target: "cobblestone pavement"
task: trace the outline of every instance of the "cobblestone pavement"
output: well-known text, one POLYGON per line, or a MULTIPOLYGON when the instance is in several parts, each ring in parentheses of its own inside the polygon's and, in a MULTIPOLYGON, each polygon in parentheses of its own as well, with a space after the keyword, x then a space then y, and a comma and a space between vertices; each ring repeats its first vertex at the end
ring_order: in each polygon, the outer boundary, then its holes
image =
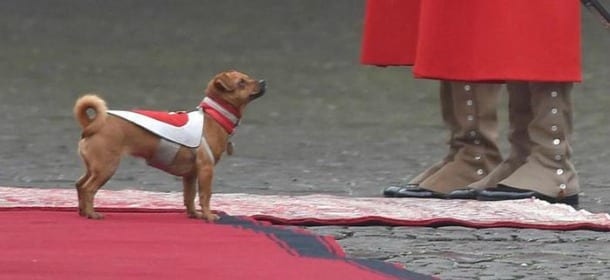
MULTIPOLYGON (((217 169, 215 191, 266 194, 301 194, 322 193, 349 196, 378 196, 384 184, 403 181, 443 156, 445 135, 439 114, 436 81, 413 80, 408 68, 377 68, 358 65, 364 1, 342 0, 181 1, 141 0, 116 1, 71 0, 43 1, 9 0, 0 2, 0 107, 0 185, 70 188, 83 170, 75 152, 79 131, 70 111, 76 97, 85 92, 95 91, 104 97, 111 108, 126 109, 137 107, 166 110, 192 109, 200 100, 202 88, 215 73, 232 67, 268 80, 268 94, 249 107, 243 122, 234 138, 237 155, 223 159, 217 169)), ((335 236, 350 256, 380 259, 405 264, 409 269, 450 279, 610 279, 608 234, 589 231, 543 231, 539 230, 399 227, 311 227, 312 231, 335 236)), ((610 176, 609 127, 610 81, 610 36, 592 16, 583 10, 583 83, 576 86, 573 94, 575 110, 574 158, 582 183, 581 207, 593 212, 610 212, 610 194, 606 191, 610 176)), ((180 190, 179 181, 136 160, 126 159, 105 189, 132 188, 161 191, 180 190)), ((501 128, 506 131, 506 96, 500 109, 501 128)), ((500 146, 506 154, 508 145, 503 132, 500 146)))
POLYGON ((442 279, 608 279, 610 275, 610 249, 608 245, 610 238, 608 233, 584 231, 574 231, 566 232, 523 229, 475 229, 460 227, 427 228, 417 227, 315 227, 311 229, 317 233, 334 236, 350 256, 398 262, 415 271, 438 276, 442 279))

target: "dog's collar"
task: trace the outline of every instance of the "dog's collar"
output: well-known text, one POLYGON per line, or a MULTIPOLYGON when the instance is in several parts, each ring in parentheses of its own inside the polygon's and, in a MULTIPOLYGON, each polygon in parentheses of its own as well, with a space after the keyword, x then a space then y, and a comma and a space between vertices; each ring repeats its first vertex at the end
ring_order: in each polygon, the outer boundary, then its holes
POLYGON ((231 135, 235 130, 239 123, 241 116, 240 112, 233 106, 227 102, 210 97, 206 96, 199 105, 202 110, 215 120, 231 135))

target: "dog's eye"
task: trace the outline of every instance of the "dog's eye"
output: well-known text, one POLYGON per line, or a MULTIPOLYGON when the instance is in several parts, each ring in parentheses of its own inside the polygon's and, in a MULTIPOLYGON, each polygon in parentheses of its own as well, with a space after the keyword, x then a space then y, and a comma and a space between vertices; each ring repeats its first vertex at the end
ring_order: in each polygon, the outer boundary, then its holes
POLYGON ((238 86, 241 88, 244 88, 246 85, 246 81, 244 79, 240 79, 238 82, 238 86))

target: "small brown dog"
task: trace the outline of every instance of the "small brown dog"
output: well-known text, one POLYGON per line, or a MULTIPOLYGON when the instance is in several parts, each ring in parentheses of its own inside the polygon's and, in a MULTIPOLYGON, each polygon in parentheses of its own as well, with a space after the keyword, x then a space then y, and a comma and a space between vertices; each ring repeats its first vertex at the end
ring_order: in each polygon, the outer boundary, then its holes
MULTIPOLYGON (((124 153, 145 159, 150 165, 157 167, 171 174, 182 177, 184 202, 188 216, 192 218, 202 218, 209 221, 218 219, 217 215, 213 214, 210 208, 210 201, 212 193, 212 183, 214 167, 226 150, 230 155, 232 148, 229 139, 247 104, 265 93, 265 81, 255 80, 242 73, 235 71, 228 71, 216 75, 209 83, 205 91, 206 96, 200 105, 200 110, 187 114, 193 119, 200 119, 199 125, 193 125, 200 130, 195 132, 197 143, 189 145, 173 139, 168 140, 155 132, 127 120, 124 111, 108 111, 104 101, 95 95, 86 95, 78 99, 74 107, 74 114, 83 129, 79 146, 79 151, 87 171, 76 183, 79 205, 79 215, 89 218, 100 219, 104 216, 94 211, 94 197, 99 188, 107 182, 115 172, 124 153), (202 213, 196 210, 195 199, 198 191, 202 213), (94 116, 89 116, 92 110, 94 116)), ((183 116, 184 112, 169 114, 183 116)))

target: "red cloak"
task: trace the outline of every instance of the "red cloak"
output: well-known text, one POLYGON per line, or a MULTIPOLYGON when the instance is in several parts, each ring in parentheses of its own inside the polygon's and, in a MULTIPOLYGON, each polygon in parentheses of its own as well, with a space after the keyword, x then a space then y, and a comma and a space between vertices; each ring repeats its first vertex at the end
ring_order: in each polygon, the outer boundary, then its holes
POLYGON ((368 0, 366 6, 361 59, 361 63, 381 66, 402 65, 414 65, 414 75, 419 78, 474 81, 521 80, 534 81, 561 81, 572 82, 581 80, 580 2, 576 0, 438 0, 368 0))

